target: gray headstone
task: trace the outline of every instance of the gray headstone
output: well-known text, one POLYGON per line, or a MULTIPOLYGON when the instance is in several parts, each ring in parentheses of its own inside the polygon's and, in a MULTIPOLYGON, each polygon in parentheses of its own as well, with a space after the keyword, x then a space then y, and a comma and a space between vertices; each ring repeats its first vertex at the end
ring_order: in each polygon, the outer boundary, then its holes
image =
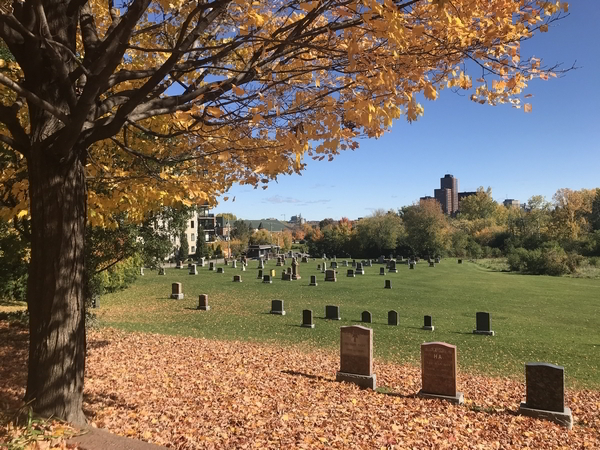
POLYGON ((269 274, 265 274, 263 277, 263 283, 273 284, 272 283, 271 276, 269 274))
POLYGON ((208 295, 206 294, 201 294, 200 293, 199 298, 198 310, 206 310, 206 311, 210 310, 210 306, 208 304, 208 295))
POLYGON ((313 321, 313 311, 311 310, 306 309, 304 310, 303 311, 303 318, 302 327, 309 328, 314 328, 315 326, 314 322, 313 321))
POLYGON ((359 262, 358 264, 357 262, 355 273, 357 275, 363 275, 364 273, 363 264, 359 262))
POLYGON ((527 363, 525 367, 526 383, 526 402, 520 404, 519 413, 527 416, 547 419, 559 424, 568 428, 572 428, 572 414, 570 408, 566 407, 564 403, 564 367, 546 363, 527 363))
POLYGON ((180 283, 172 283, 172 291, 171 298, 176 299, 183 299, 184 295, 182 291, 182 284, 180 283))
POLYGON ((432 324, 432 317, 428 315, 425 315, 424 318, 424 324, 423 329, 426 330, 430 331, 434 331, 434 327, 432 324))
POLYGON ((144 269, 142 266, 140 269, 140 276, 144 276, 144 269))
POLYGON ((337 280, 336 275, 336 271, 332 269, 328 269, 325 273, 325 281, 336 282, 337 280))
POLYGON ((491 329, 491 315, 487 312, 476 312, 476 329, 472 331, 475 334, 488 335, 493 336, 496 334, 491 329))
POLYGON ((198 275, 197 268, 196 264, 191 264, 190 270, 189 273, 191 275, 198 275))
POLYGON ((237 262, 238 261, 234 260, 232 262, 232 268, 237 268, 237 262))
POLYGON ((348 269, 347 272, 347 277, 355 277, 354 270, 352 269, 348 269))
POLYGON ((391 280, 385 280, 385 289, 392 289, 391 282, 391 280))
POLYGON ((397 311, 393 310, 392 310, 388 312, 388 325, 398 326, 398 315, 397 311))
POLYGON ((220 274, 224 273, 224 268, 222 267, 218 267, 217 269, 217 273, 221 273, 220 274))
POLYGON ((361 315, 361 322, 368 323, 372 323, 372 314, 368 311, 363 311, 361 315))
POLYGON ((462 264, 463 263, 462 259, 458 259, 458 264, 462 264))
POLYGON ((214 271, 215 270, 215 266, 214 262, 210 262, 209 265, 209 269, 210 271, 214 271))
POLYGON ((339 308, 339 306, 333 305, 327 305, 325 308, 325 317, 326 319, 335 320, 341 320, 339 308))
POLYGON ((311 275, 310 282, 309 286, 317 286, 317 282, 316 277, 315 275, 311 275))
POLYGON ((233 282, 242 282, 241 276, 239 275, 234 275, 233 278, 233 282))
POLYGON ((262 279, 263 275, 263 270, 258 270, 258 274, 257 279, 262 279))
POLYGON ((429 263, 429 267, 435 267, 435 265, 434 261, 430 261, 429 263))
POLYGON ((409 269, 415 269, 416 263, 417 262, 410 262, 409 265, 409 269))
POLYGON ((162 267, 160 268, 159 269, 158 275, 166 275, 166 269, 162 267))
POLYGON ((385 275, 385 269, 384 267, 380 267, 380 275, 385 275))
POLYGON ((284 307, 283 300, 272 300, 272 304, 270 313, 272 314, 281 315, 285 315, 286 313, 284 309, 284 307))

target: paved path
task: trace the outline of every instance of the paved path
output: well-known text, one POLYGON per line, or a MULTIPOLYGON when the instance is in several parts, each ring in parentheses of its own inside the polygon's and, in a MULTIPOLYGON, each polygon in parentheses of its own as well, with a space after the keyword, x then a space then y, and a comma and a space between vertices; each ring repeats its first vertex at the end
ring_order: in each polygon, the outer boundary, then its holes
POLYGON ((167 449, 164 447, 133 439, 128 438, 113 434, 105 430, 91 427, 87 427, 88 433, 72 438, 67 441, 68 444, 77 444, 81 450, 154 450, 167 449))

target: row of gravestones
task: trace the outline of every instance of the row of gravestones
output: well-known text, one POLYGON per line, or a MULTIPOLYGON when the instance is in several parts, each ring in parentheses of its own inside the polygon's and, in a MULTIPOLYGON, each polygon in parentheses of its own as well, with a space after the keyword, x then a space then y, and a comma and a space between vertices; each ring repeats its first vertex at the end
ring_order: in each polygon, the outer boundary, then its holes
MULTIPOLYGON (((491 328, 491 314, 487 312, 476 312, 476 328, 472 334, 482 335, 495 336, 495 332, 491 328)), ((334 320, 341 320, 340 307, 336 305, 325 305, 325 319, 334 320)), ((271 314, 282 315, 286 314, 283 300, 276 299, 271 301, 271 314)), ((314 328, 315 326, 313 319, 313 311, 307 309, 302 312, 303 321, 301 327, 314 328)), ((398 326, 398 312, 391 309, 388 313, 388 325, 398 326)), ((432 323, 432 316, 424 315, 424 321, 423 330, 434 331, 435 328, 432 323)), ((372 323, 372 313, 368 311, 361 312, 361 322, 368 323, 372 323)))
MULTIPOLYGON (((550 420, 568 428, 572 428, 572 412, 564 403, 564 367, 543 363, 529 363, 525 366, 526 384, 526 401, 520 404, 518 412, 523 415, 550 420)), ((455 345, 439 342, 421 343, 421 364, 422 386, 417 395, 426 398, 440 399, 460 404, 464 403, 464 395, 457 390, 457 349, 455 345)), ((347 326, 340 329, 340 369, 336 374, 336 380, 354 383, 364 388, 376 389, 376 376, 373 372, 373 330, 362 326, 347 326)))

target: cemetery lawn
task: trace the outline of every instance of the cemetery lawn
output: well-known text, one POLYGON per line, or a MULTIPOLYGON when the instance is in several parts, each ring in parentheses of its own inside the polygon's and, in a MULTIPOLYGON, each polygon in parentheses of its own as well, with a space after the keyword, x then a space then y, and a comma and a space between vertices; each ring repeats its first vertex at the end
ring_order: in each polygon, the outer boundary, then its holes
POLYGON ((147 270, 128 290, 103 296, 100 300, 100 308, 94 310, 102 326, 132 331, 227 340, 278 343, 282 345, 298 344, 307 348, 339 352, 339 327, 358 324, 374 328, 374 361, 419 365, 420 343, 440 340, 457 346, 459 371, 477 375, 505 376, 524 381, 524 363, 529 362, 548 362, 564 366, 567 387, 600 389, 600 280, 561 277, 529 276, 492 271, 468 262, 458 266, 455 259, 446 259, 432 269, 422 260, 414 271, 399 263, 398 273, 379 276, 379 263, 365 269, 365 275, 348 278, 339 258, 337 283, 324 282, 324 275, 315 268, 322 260, 299 264, 300 281, 281 281, 281 267, 275 267, 275 261, 269 261, 265 268, 278 270, 272 284, 263 284, 257 277, 257 261, 250 261, 246 272, 223 265, 225 274, 209 271, 207 267, 198 267, 198 276, 189 275, 187 269, 167 268, 166 276, 158 276, 156 271, 147 270), (495 337, 473 335, 476 311, 490 311, 495 337), (341 321, 324 320, 325 305, 340 305, 341 321), (315 329, 301 328, 302 309, 313 309, 315 329), (172 282, 183 282, 184 300, 170 300, 172 282), (269 314, 272 299, 284 300, 285 316, 269 314), (199 294, 207 294, 211 311, 197 311, 199 294), (399 326, 387 326, 387 312, 393 309, 399 312, 399 326), (433 316, 434 333, 422 330, 424 314, 433 316), (359 320, 364 309, 373 313, 373 324, 361 324, 359 320), (310 275, 317 275, 318 287, 309 287, 310 275), (232 283, 233 274, 242 276, 243 283, 232 283), (386 278, 392 280, 392 289, 383 289, 386 278))

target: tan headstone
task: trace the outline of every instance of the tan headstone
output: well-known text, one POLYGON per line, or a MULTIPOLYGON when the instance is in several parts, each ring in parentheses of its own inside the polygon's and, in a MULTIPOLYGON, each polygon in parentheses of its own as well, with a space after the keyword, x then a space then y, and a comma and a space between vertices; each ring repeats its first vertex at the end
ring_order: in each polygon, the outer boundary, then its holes
POLYGON ((341 328, 340 352, 341 358, 340 372, 370 376, 372 375, 373 337, 373 330, 362 326, 347 326, 341 328))
POLYGON ((439 342, 433 342, 429 343, 422 343, 421 349, 422 392, 426 393, 453 397, 457 395, 456 369, 457 365, 456 346, 450 344, 439 342))

